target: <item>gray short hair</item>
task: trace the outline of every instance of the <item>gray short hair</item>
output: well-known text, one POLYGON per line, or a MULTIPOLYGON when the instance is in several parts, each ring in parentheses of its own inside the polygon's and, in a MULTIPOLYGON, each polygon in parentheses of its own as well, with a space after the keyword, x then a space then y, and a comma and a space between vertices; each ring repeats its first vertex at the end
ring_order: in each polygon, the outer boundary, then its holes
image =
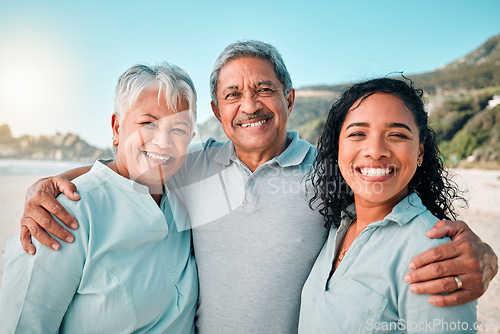
POLYGON ((244 57, 252 57, 261 58, 270 61, 277 77, 283 86, 285 96, 288 96, 292 88, 292 81, 289 73, 279 52, 274 46, 260 41, 252 40, 245 41, 238 41, 227 46, 222 52, 216 60, 210 78, 210 85, 212 102, 218 106, 217 93, 218 82, 220 71, 229 61, 244 57))
POLYGON ((175 112, 179 112, 183 110, 177 110, 180 103, 186 102, 191 113, 194 122, 196 118, 196 101, 197 97, 194 85, 188 74, 178 66, 164 62, 152 66, 141 64, 134 65, 119 77, 114 96, 115 112, 118 116, 118 120, 121 121, 126 112, 133 108, 136 102, 138 97, 145 89, 154 87, 159 89, 158 96, 159 100, 162 92, 164 92, 167 106, 175 112))

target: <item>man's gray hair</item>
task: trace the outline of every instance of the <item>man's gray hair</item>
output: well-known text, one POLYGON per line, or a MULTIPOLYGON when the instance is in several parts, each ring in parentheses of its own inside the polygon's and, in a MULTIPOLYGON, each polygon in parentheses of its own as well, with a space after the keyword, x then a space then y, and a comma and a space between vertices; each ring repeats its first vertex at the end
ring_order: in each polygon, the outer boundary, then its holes
POLYGON ((217 93, 218 82, 220 71, 229 61, 244 57, 253 57, 267 60, 272 64, 275 74, 283 86, 285 98, 289 94, 292 88, 292 81, 289 73, 279 52, 274 46, 260 41, 252 40, 245 41, 238 41, 229 45, 224 49, 215 62, 210 78, 211 99, 214 104, 218 106, 217 93))
POLYGON ((168 107, 175 112, 179 112, 184 110, 177 110, 180 105, 187 103, 188 108, 191 112, 193 123, 196 118, 196 101, 197 97, 194 85, 188 74, 178 66, 164 62, 152 66, 141 64, 134 65, 119 77, 114 96, 115 112, 118 116, 118 120, 121 121, 126 112, 133 108, 143 90, 151 88, 158 88, 158 103, 164 92, 165 100, 168 107))

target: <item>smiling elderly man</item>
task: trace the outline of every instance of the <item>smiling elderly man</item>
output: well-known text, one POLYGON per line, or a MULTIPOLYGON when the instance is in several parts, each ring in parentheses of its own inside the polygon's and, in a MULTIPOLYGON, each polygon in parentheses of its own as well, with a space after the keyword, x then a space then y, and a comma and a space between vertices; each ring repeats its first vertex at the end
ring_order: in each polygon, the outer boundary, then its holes
MULTIPOLYGON (((296 132, 287 132, 286 124, 294 105, 295 95, 290 76, 278 51, 271 45, 257 41, 244 41, 230 44, 217 59, 211 76, 212 108, 229 139, 225 144, 211 140, 193 145, 183 167, 174 177, 169 186, 183 200, 189 213, 193 230, 194 247, 199 276, 200 290, 196 324, 199 333, 297 333, 301 289, 328 233, 321 215, 308 207, 310 195, 305 187, 305 178, 316 155, 314 147, 299 138, 296 132)), ((484 292, 497 270, 497 258, 489 246, 485 244, 462 222, 438 222, 430 237, 441 237, 447 233, 454 240, 418 256, 411 261, 409 277, 413 292, 424 294, 456 291, 446 296, 440 295, 429 297, 433 304, 441 306, 460 304, 476 299, 484 292), (463 285, 458 291, 455 278, 459 274, 463 285)), ((30 241, 30 233, 44 244, 57 249, 61 246, 42 229, 45 228, 63 240, 72 240, 71 234, 56 223, 43 208, 47 209, 69 226, 77 222, 60 207, 53 197, 60 190, 73 200, 76 188, 63 177, 59 176, 37 182, 31 189, 22 221, 22 241, 25 249, 33 254, 35 250, 30 241), (41 227, 35 221, 42 222, 41 227)), ((81 174, 85 168, 63 174, 71 178, 81 174)))

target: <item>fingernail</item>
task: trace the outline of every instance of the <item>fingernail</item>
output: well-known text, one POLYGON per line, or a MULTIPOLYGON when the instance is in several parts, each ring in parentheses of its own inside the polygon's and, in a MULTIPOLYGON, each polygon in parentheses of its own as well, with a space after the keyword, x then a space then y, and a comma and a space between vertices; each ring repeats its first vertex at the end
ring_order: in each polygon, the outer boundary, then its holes
POLYGON ((416 293, 417 290, 415 286, 414 285, 410 285, 409 289, 412 293, 416 293))
POLYGON ((73 195, 73 196, 78 197, 79 197, 79 193, 78 192, 74 192, 73 195))
POLYGON ((408 283, 410 283, 411 280, 410 275, 406 274, 404 277, 404 280, 408 283))
POLYGON ((30 250, 29 253, 30 255, 34 255, 36 253, 32 250, 30 250))
POLYGON ((76 229, 78 226, 78 224, 76 223, 72 223, 71 226, 72 229, 76 229))
POLYGON ((74 237, 70 236, 65 239, 68 243, 70 243, 74 241, 74 237))
POLYGON ((57 244, 52 244, 52 249, 57 250, 58 250, 60 246, 57 244))
POLYGON ((408 266, 410 268, 408 269, 415 270, 416 269, 416 265, 412 262, 410 262, 408 266))

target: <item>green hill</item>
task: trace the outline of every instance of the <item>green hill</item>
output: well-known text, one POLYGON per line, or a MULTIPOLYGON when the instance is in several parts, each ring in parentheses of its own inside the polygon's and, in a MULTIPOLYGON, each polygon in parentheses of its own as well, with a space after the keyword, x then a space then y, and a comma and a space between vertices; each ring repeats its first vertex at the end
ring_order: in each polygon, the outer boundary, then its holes
MULTIPOLYGON (((489 39, 482 45, 472 52, 441 68, 432 72, 407 76, 414 81, 415 87, 421 88, 425 91, 427 106, 432 126, 436 130, 443 155, 447 164, 453 165, 500 168, 500 106, 490 108, 488 103, 500 103, 500 35, 489 39)), ((326 86, 318 86, 308 87, 297 92, 297 102, 291 117, 289 128, 298 130, 302 137, 315 145, 321 131, 321 124, 325 120, 331 101, 318 98, 300 98, 301 91, 329 91, 336 99, 348 85, 326 86), (311 104, 318 109, 311 112, 311 104)))
POLYGON ((437 94, 441 91, 451 91, 476 89, 500 85, 500 35, 489 39, 477 49, 453 62, 435 71, 418 75, 410 76, 414 81, 416 85, 431 94, 437 94))

